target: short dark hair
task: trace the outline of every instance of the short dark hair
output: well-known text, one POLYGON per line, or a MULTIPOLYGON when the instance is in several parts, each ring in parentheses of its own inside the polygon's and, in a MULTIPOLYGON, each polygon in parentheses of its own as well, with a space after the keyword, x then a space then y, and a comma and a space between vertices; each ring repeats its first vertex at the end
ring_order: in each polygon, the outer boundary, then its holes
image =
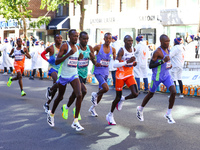
POLYGON ((58 35, 59 37, 60 35, 60 34, 55 34, 54 37, 54 41, 58 35))
POLYGON ((124 43, 125 41, 125 40, 131 37, 132 38, 130 35, 126 35, 124 38, 124 43))
POLYGON ((163 40, 164 37, 168 37, 167 38, 169 37, 165 34, 162 34, 160 37, 160 41, 163 40))
POLYGON ((17 38, 17 43, 19 40, 23 40, 21 38, 17 38))
POLYGON ((71 35, 74 30, 76 33, 76 29, 70 29, 68 33, 69 37, 71 35))
POLYGON ((104 38, 108 35, 112 36, 110 35, 113 35, 109 32, 108 32, 104 34, 104 38))
POLYGON ((88 33, 84 31, 82 31, 81 33, 80 31, 79 37, 82 37, 83 34, 88 35, 88 33))

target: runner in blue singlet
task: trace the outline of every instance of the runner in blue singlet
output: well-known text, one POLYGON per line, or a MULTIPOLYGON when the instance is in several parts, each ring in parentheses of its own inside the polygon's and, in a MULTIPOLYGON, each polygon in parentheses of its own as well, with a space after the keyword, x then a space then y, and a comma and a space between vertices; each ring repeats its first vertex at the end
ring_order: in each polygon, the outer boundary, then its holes
POLYGON ((157 48, 153 55, 149 65, 149 68, 152 69, 152 79, 149 92, 145 97, 142 103, 142 105, 137 107, 137 111, 136 115, 137 117, 140 121, 144 121, 143 114, 143 109, 148 102, 153 96, 156 90, 160 83, 163 83, 169 90, 171 94, 169 100, 169 104, 167 112, 164 116, 167 120, 169 124, 171 124, 175 123, 174 119, 172 118, 171 111, 173 107, 175 99, 176 91, 173 81, 170 74, 169 75, 169 70, 171 67, 170 59, 169 55, 169 51, 168 49, 170 40, 167 35, 162 34, 160 37, 161 46, 157 48))

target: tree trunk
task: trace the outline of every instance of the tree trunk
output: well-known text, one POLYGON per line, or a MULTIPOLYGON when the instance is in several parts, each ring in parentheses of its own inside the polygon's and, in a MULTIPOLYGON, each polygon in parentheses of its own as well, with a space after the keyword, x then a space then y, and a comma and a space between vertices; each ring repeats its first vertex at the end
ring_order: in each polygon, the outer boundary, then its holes
POLYGON ((23 31, 24 39, 26 42, 27 38, 27 26, 25 18, 22 18, 23 24, 23 31))
POLYGON ((79 27, 82 32, 84 28, 83 24, 84 25, 85 11, 84 4, 85 4, 84 0, 83 0, 79 3, 80 7, 80 13, 81 11, 80 22, 79 27))

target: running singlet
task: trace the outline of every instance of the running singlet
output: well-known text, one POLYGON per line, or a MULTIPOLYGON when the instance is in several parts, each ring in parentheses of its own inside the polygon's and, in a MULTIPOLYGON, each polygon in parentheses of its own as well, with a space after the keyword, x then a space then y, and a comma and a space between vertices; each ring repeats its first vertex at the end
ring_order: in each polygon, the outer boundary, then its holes
MULTIPOLYGON (((79 54, 78 49, 78 48, 75 44, 76 50, 76 52, 72 55, 71 55, 66 59, 65 60, 65 61, 61 63, 61 65, 59 69, 59 73, 58 74, 63 78, 69 78, 76 74, 77 74, 77 66, 79 54)), ((65 55, 70 52, 71 48, 71 47, 68 43, 67 41, 68 46, 68 50, 66 54, 65 55)))
MULTIPOLYGON (((152 73, 153 71, 152 76, 152 80, 157 81, 162 81, 166 79, 170 74, 169 73, 169 69, 171 66, 171 64, 169 60, 168 62, 167 62, 163 64, 158 66, 159 67, 153 68, 152 69, 152 73)), ((159 47, 161 50, 164 56, 163 59, 165 56, 169 56, 169 54, 168 54, 160 47, 159 47)), ((159 62, 162 60, 160 59, 155 62, 159 62)), ((169 53, 169 50, 168 51, 169 53)))
POLYGON ((94 74, 109 75, 109 63, 111 59, 112 55, 112 48, 110 45, 110 51, 107 55, 104 51, 103 49, 103 45, 102 43, 99 53, 96 55, 97 63, 100 63, 101 65, 101 67, 97 67, 95 66, 94 70, 94 74))
MULTIPOLYGON (((133 76, 133 63, 128 63, 130 64, 126 64, 126 65, 119 68, 117 68, 116 74, 116 78, 119 79, 123 79, 128 77, 133 76)), ((125 47, 123 47, 124 55, 122 57, 121 62, 122 62, 129 60, 133 55, 134 57, 134 52, 132 48, 132 52, 128 52, 125 47)))
MULTIPOLYGON (((55 61, 56 60, 59 50, 55 45, 56 44, 53 44, 54 50, 54 54, 51 56, 49 57, 54 57, 55 61)), ((58 71, 60 67, 60 63, 59 65, 55 65, 55 63, 53 64, 49 64, 49 69, 53 68, 54 69, 58 71)))
POLYGON ((16 50, 18 49, 16 48, 15 47, 14 52, 15 57, 14 66, 24 67, 25 55, 21 53, 22 52, 20 51, 24 49, 16 50))
MULTIPOLYGON (((86 49, 85 51, 81 50, 81 47, 79 50, 79 54, 82 53, 83 55, 83 59, 78 60, 78 65, 77 67, 78 71, 78 75, 82 77, 83 78, 87 78, 88 70, 89 61, 90 57, 90 49, 88 45, 86 45, 86 49)), ((77 45, 79 45, 78 43, 77 45)))

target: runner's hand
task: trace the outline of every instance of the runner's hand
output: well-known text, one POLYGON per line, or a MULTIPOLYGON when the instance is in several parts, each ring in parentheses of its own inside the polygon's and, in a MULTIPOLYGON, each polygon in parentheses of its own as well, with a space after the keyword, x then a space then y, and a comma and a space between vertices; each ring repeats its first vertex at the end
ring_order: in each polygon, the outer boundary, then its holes
POLYGON ((163 62, 167 62, 171 59, 170 58, 169 56, 165 56, 163 60, 165 61, 163 62))
POLYGON ((83 59, 83 54, 81 53, 80 52, 78 60, 83 59))
POLYGON ((133 63, 133 66, 136 66, 137 64, 137 62, 135 60, 133 63))
POLYGON ((135 60, 135 56, 132 56, 128 61, 127 59, 127 64, 130 63, 134 62, 135 60))
POLYGON ((22 54, 26 54, 25 53, 22 49, 21 52, 22 54))
POLYGON ((100 63, 96 63, 95 66, 97 67, 101 67, 101 64, 100 63))
POLYGON ((47 60, 50 64, 55 64, 55 58, 53 57, 49 57, 51 58, 47 60))

